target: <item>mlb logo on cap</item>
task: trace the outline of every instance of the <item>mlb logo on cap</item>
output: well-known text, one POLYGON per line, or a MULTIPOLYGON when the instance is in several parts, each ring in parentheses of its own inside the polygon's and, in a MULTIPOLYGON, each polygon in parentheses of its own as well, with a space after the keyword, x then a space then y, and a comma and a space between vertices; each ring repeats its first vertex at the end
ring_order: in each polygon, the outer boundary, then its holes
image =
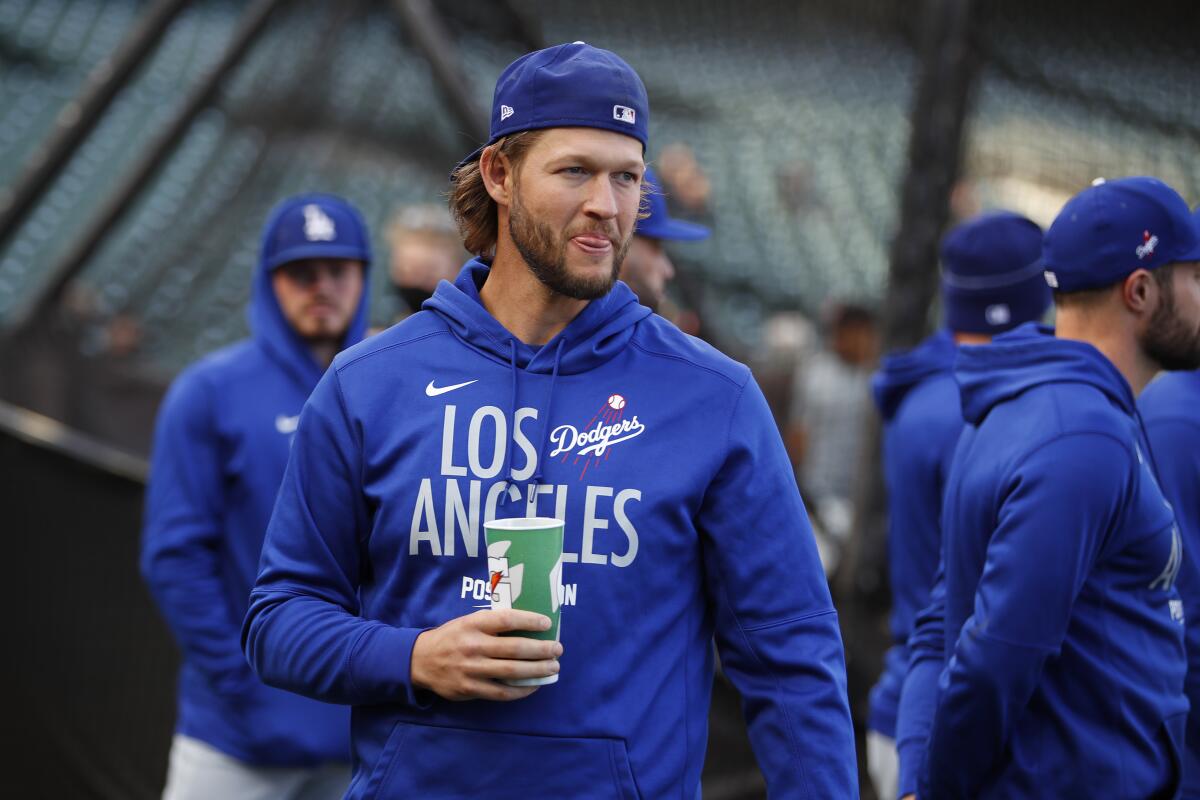
POLYGON ((613 108, 613 118, 629 124, 636 124, 636 111, 632 108, 621 105, 615 105, 613 108))

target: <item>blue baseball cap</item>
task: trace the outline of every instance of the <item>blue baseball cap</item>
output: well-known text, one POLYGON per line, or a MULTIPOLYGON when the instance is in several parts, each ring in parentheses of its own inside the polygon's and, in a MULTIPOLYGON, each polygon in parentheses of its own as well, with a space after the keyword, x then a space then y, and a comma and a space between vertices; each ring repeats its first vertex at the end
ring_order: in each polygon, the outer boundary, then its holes
POLYGON ((943 304, 946 326, 953 331, 998 334, 1024 323, 1040 319, 1051 303, 1051 292, 1044 279, 1041 258, 1043 230, 1030 219, 1009 211, 997 211, 981 215, 960 224, 944 236, 941 247, 942 274, 941 279, 943 304))
POLYGON ((672 218, 669 216, 665 197, 660 190, 661 185, 653 171, 648 167, 644 174, 649 212, 648 216, 637 221, 634 233, 648 238, 687 241, 706 239, 710 234, 710 230, 702 225, 672 218))
POLYGON ((370 243, 367 227, 361 215, 348 201, 330 194, 310 193, 287 198, 276 206, 270 214, 262 236, 260 259, 263 269, 272 270, 286 263, 305 259, 320 258, 352 259, 367 263, 371 261, 370 243))
POLYGON ((1150 177, 1131 177, 1108 181, 1101 179, 1069 200, 1048 229, 1043 246, 1043 264, 1047 283, 1060 292, 1070 292, 1113 285, 1138 269, 1154 269, 1174 262, 1200 260, 1200 235, 1187 204, 1177 192, 1160 180, 1150 177))
POLYGON ((521 131, 558 127, 585 127, 605 129, 628 135, 640 141, 644 151, 647 144, 649 107, 646 89, 637 73, 622 59, 612 52, 577 41, 529 53, 515 60, 502 72, 495 87, 488 142, 463 159, 456 168, 479 158, 484 148, 505 136, 521 131))

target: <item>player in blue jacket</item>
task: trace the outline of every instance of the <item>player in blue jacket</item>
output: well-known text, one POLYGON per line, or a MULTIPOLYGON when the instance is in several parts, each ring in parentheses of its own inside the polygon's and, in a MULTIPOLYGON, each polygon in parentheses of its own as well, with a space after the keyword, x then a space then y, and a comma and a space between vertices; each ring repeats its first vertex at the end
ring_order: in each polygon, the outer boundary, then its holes
POLYGON ((903 792, 914 773, 919 798, 1175 798, 1180 790, 1185 721, 1183 607, 1174 583, 1182 562, 1181 535, 1159 485, 1151 450, 1138 420, 1135 397, 1159 369, 1200 365, 1195 333, 1200 321, 1200 241, 1180 195, 1155 178, 1128 178, 1095 184, 1068 201, 1046 234, 1043 252, 1046 279, 1055 291, 1057 329, 1024 326, 986 346, 962 348, 956 369, 967 425, 957 445, 944 497, 942 575, 910 641, 912 660, 902 699, 901 737, 928 726, 927 746, 919 769, 906 762, 921 757, 920 748, 901 751, 903 792))
POLYGON ((250 311, 252 338, 213 353, 185 370, 172 384, 158 417, 146 504, 141 562, 142 572, 183 653, 176 732, 171 751, 165 798, 294 798, 341 797, 349 781, 349 710, 265 686, 249 667, 240 647, 240 628, 256 573, 264 535, 284 471, 302 406, 337 351, 362 339, 367 319, 366 271, 370 260, 368 233, 357 211, 338 197, 316 194, 289 198, 274 210, 264 230, 259 262, 254 275, 250 311))
POLYGON ((883 420, 883 470, 889 498, 888 554, 892 601, 891 630, 894 643, 886 655, 883 673, 871 693, 867 740, 868 767, 879 798, 896 800, 898 785, 895 733, 900 693, 908 663, 907 641, 917 612, 928 604, 941 546, 940 519, 943 489, 953 451, 963 425, 958 387, 953 378, 953 367, 959 344, 980 344, 1023 323, 1041 318, 1052 300, 1040 266, 1042 231, 1035 222, 1009 211, 982 214, 955 227, 943 239, 941 247, 941 287, 944 327, 911 351, 888 356, 873 380, 874 398, 883 420))
POLYGON ((712 637, 716 635, 725 670, 742 694, 752 741, 773 797, 857 798, 855 758, 839 629, 803 505, 767 404, 747 369, 653 315, 616 276, 638 214, 649 109, 641 79, 619 56, 578 42, 527 54, 505 69, 496 87, 489 144, 456 168, 451 200, 475 259, 406 321, 338 357, 304 409, 243 631, 245 650, 264 681, 319 698, 354 705, 355 774, 349 798, 699 798, 713 670, 712 637), (549 620, 528 612, 487 608, 481 523, 491 517, 554 516, 565 520, 561 643, 497 635, 541 628, 549 620), (556 675, 556 684, 518 689, 497 679, 556 675))
MULTIPOLYGON (((1194 800, 1200 798, 1200 407, 1200 371, 1189 370, 1163 373, 1149 385, 1138 401, 1163 492, 1172 505, 1182 534, 1184 557, 1177 581, 1177 587, 1183 600, 1186 619, 1186 639, 1189 665, 1185 692, 1191 705, 1185 739, 1183 799, 1194 800)), ((1200 333, 1194 328, 1190 331, 1176 329, 1184 342, 1190 337, 1193 347, 1200 348, 1200 333)), ((1200 209, 1192 217, 1200 232, 1200 209)))

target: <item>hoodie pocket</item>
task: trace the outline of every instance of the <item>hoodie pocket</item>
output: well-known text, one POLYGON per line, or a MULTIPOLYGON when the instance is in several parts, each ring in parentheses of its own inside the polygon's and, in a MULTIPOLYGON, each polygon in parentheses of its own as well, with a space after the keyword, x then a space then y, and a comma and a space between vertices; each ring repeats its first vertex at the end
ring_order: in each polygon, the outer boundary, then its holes
POLYGON ((394 728, 366 785, 363 797, 372 800, 390 800, 419 797, 428 800, 483 796, 491 800, 526 800, 533 797, 561 797, 576 800, 639 800, 640 796, 636 788, 624 740, 606 738, 565 738, 428 726, 399 722, 394 728))

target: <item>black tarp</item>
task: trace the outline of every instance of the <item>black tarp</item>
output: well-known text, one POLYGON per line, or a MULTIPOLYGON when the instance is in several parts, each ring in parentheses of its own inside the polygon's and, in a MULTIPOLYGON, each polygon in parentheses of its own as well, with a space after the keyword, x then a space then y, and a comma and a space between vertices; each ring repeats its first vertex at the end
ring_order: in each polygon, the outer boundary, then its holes
POLYGON ((150 798, 160 796, 174 717, 176 650, 138 575, 137 558, 143 488, 138 481, 115 474, 0 430, 0 527, 5 541, 3 595, 11 626, 5 634, 3 687, 10 701, 2 717, 3 786, 5 796, 28 798, 150 798))

